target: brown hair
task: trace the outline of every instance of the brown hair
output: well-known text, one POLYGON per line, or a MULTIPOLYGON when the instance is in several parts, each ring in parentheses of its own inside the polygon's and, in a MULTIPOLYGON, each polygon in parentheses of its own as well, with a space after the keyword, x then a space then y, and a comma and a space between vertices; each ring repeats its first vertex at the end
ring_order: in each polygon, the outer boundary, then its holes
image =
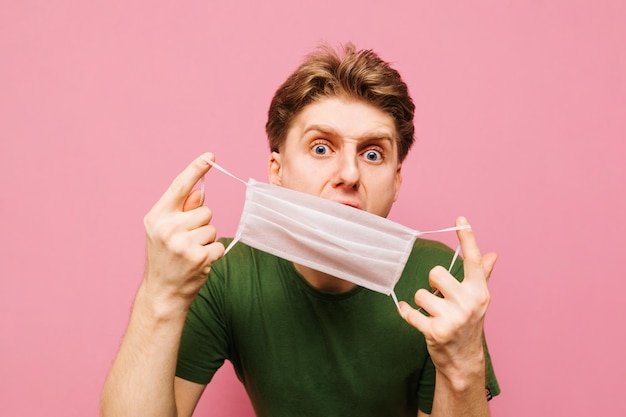
POLYGON ((284 142, 292 121, 304 107, 319 98, 341 96, 362 100, 381 109, 394 119, 398 135, 398 161, 403 161, 414 141, 414 127, 413 120, 415 107, 406 85, 398 72, 371 50, 357 50, 353 44, 347 43, 339 52, 328 46, 321 46, 308 56, 304 62, 277 90, 270 105, 266 130, 271 150, 276 152, 284 142))

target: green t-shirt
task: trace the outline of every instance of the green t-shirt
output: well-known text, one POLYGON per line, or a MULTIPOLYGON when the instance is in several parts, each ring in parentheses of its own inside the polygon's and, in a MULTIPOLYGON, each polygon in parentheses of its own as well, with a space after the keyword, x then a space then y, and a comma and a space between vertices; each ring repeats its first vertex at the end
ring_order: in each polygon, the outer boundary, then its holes
MULTIPOLYGON (((391 297, 360 287, 341 294, 326 294, 315 289, 297 272, 291 263, 238 242, 228 254, 213 265, 209 278, 191 306, 182 336, 176 376, 198 383, 207 384, 226 358, 231 361, 238 377, 244 385, 257 415, 262 417, 303 416, 416 416, 418 408, 427 413, 431 412, 435 380, 435 369, 428 353, 423 335, 400 317, 391 297)), ((414 305, 413 298, 418 288, 428 288, 428 273, 436 265, 450 266, 453 251, 438 242, 418 239, 395 290, 398 298, 414 305)), ((500 392, 487 352, 487 379, 485 386, 493 396, 500 392)), ((452 272, 461 280, 463 274, 462 265, 458 262, 452 272)))

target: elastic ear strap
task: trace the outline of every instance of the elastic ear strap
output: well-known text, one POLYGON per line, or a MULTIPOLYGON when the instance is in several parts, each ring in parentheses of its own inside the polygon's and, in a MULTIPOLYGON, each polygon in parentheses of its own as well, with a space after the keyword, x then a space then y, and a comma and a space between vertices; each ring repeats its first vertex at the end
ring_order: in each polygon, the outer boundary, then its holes
POLYGON ((471 225, 464 225, 460 226, 457 226, 441 229, 429 231, 422 231, 416 232, 419 234, 417 235, 426 234, 430 234, 437 233, 454 231, 463 230, 467 230, 471 229, 471 225))
POLYGON ((223 257, 224 256, 225 256, 238 241, 239 241, 240 237, 238 234, 231 242, 225 250, 223 257))
POLYGON ((396 295, 394 291, 392 291, 391 294, 390 294, 394 302, 399 313, 401 314, 399 303, 399 302, 396 295))
MULTIPOLYGON (((237 177, 216 163, 202 156, 199 158, 219 171, 244 184, 247 185, 247 183, 241 179, 237 177)), ((225 250, 224 255, 226 255, 230 250, 240 239, 239 233, 231 242, 225 250)), ((204 175, 201 179, 200 184, 201 196, 201 200, 204 201, 205 191, 205 179, 204 175)))
POLYGON ((461 249, 461 245, 459 244, 457 247, 453 257, 450 265, 448 269, 448 272, 451 272, 456 260, 458 257, 461 249))
POLYGON ((244 184, 248 184, 244 181, 231 173, 216 163, 210 160, 206 159, 202 156, 199 158, 210 165, 223 173, 244 184))
MULTIPOLYGON (((462 226, 458 226, 431 231, 421 232, 417 234, 425 234, 442 232, 446 232, 460 230, 466 230, 471 229, 471 225, 466 225, 462 226)), ((452 269, 460 253, 461 249, 461 245, 459 244, 456 249, 447 272, 451 272, 452 269)), ((394 292, 392 292, 391 295, 399 311, 399 305, 398 301, 394 292)), ((440 295, 440 290, 436 290, 432 293, 435 295, 440 295)), ((420 307, 418 311, 422 312, 424 310, 420 307)))
MULTIPOLYGON (((447 272, 451 272, 452 269, 459 255, 461 248, 461 247, 460 243, 457 247, 447 272)), ((432 294, 439 296, 441 293, 438 289, 432 292, 432 294)), ((418 311, 422 312, 424 310, 420 307, 418 311)))
MULTIPOLYGON (((248 184, 247 183, 234 175, 216 163, 201 156, 200 159, 218 170, 223 173, 231 177, 244 184, 248 184)), ((201 201, 203 205, 205 196, 205 177, 203 176, 200 181, 201 201)))

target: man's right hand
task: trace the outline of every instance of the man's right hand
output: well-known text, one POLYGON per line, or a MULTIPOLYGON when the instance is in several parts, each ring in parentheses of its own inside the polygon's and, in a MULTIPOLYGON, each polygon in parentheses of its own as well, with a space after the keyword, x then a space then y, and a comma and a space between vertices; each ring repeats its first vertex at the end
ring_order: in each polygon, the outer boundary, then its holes
POLYGON ((211 168, 205 160, 213 160, 213 154, 207 153, 193 161, 184 171, 180 173, 160 199, 145 217, 147 255, 145 276, 136 296, 129 324, 118 353, 105 383, 102 395, 101 415, 105 417, 116 416, 159 416, 163 417, 190 416, 205 386, 174 378, 180 340, 188 308, 207 278, 212 263, 224 255, 224 245, 215 241, 216 230, 210 223, 212 213, 203 203, 200 191, 193 191, 193 187, 211 168))
POLYGON ((203 196, 199 190, 192 191, 194 186, 211 168, 206 159, 214 160, 213 154, 206 153, 192 162, 187 168, 178 175, 160 199, 144 218, 146 234, 146 269, 144 279, 144 288, 153 300, 164 306, 187 309, 189 305, 207 278, 212 264, 224 254, 224 246, 216 241, 216 230, 210 223, 212 216, 211 210, 203 205, 203 196))

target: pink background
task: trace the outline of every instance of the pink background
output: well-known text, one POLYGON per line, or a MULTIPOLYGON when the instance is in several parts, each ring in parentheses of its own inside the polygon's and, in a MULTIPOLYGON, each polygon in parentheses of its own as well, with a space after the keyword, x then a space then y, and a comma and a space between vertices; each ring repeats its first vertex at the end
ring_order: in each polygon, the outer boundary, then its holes
MULTIPOLYGON (((503 394, 492 402, 493 415, 624 416, 626 281, 623 270, 626 199, 626 8, 623 1, 389 1, 385 2, 329 1, 210 2, 206 1, 2 1, 0 12, 0 392, 2 416, 96 416, 100 389, 123 333, 143 267, 143 216, 176 174, 201 152, 212 150, 223 165, 240 176, 266 180, 265 113, 274 89, 318 42, 352 42, 376 50, 402 72, 417 102, 417 143, 404 168, 404 186, 391 218, 417 229, 446 227, 461 213, 470 218, 484 250, 497 250, 501 257, 490 285, 494 296, 486 327, 503 394)), ((230 367, 224 367, 207 390, 197 415, 249 416, 252 410, 230 367)), ((243 199, 243 187, 220 174, 209 175, 210 203, 221 236, 233 234, 243 199)))

